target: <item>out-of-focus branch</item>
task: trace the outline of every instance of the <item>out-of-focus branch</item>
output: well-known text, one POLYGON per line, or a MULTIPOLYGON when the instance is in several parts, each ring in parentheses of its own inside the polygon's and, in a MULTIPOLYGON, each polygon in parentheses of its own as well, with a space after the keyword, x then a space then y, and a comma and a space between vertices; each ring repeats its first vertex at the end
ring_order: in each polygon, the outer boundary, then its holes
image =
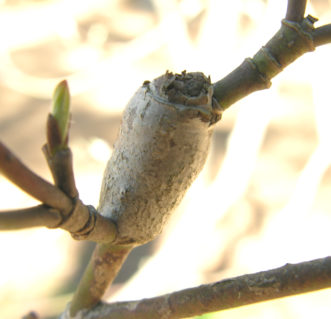
POLYGON ((17 230, 27 228, 44 226, 52 228, 55 227, 61 223, 62 219, 60 212, 44 205, 40 205, 34 207, 23 209, 7 211, 0 212, 0 231, 17 230))
POLYGON ((314 45, 317 46, 328 44, 330 44, 331 42, 331 24, 326 24, 328 25, 325 25, 315 29, 313 32, 313 37, 314 45))
MULTIPOLYGON (((210 284, 188 289, 157 297, 138 301, 120 302, 111 304, 101 303, 92 310, 88 311, 81 311, 77 316, 72 318, 91 319, 118 319, 122 318, 131 319, 162 318, 173 319, 190 317, 200 315, 205 313, 218 311, 294 295, 315 291, 331 287, 331 256, 326 258, 295 264, 286 264, 285 266, 275 269, 224 280, 210 284)), ((62 315, 61 319, 69 319, 69 309, 62 315)))
POLYGON ((287 10, 285 19, 289 21, 298 22, 300 22, 303 18, 305 12, 307 1, 308 0, 288 0, 287 10))
POLYGON ((36 313, 32 311, 33 312, 30 312, 21 319, 38 319, 40 318, 37 313, 36 313))

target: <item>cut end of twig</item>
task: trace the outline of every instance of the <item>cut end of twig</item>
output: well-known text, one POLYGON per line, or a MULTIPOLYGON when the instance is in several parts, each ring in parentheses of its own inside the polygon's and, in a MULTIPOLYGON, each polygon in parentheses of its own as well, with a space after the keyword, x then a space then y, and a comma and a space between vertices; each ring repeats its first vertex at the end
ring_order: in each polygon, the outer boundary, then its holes
POLYGON ((148 86, 156 96, 174 105, 184 107, 191 107, 197 110, 202 119, 210 121, 212 124, 221 119, 222 109, 219 105, 213 98, 213 87, 211 83, 211 79, 200 72, 188 72, 184 71, 180 74, 176 74, 168 71, 165 74, 156 79, 151 83, 146 81, 143 86, 148 86))
POLYGON ((180 74, 175 74, 168 72, 164 75, 165 79, 161 87, 161 92, 168 97, 169 102, 177 103, 186 105, 207 104, 210 98, 209 93, 211 85, 210 78, 205 76, 204 74, 200 72, 188 73, 184 71, 180 74))

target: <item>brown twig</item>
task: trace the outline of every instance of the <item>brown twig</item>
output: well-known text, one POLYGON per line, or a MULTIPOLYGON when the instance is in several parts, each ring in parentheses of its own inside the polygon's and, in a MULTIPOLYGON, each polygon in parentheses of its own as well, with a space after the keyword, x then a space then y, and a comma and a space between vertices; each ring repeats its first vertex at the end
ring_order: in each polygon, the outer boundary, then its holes
POLYGON ((72 201, 59 189, 37 175, 24 165, 4 144, 0 142, 0 171, 4 176, 30 195, 43 203, 51 207, 64 211, 71 211, 72 207, 72 201))
POLYGON ((313 33, 314 29, 313 24, 317 20, 309 16, 299 23, 283 19, 281 29, 255 54, 253 58, 248 58, 237 68, 224 78, 214 83, 214 97, 223 108, 227 108, 237 101, 253 92, 260 90, 269 88, 271 85, 271 79, 281 72, 287 66, 305 53, 315 50, 314 49, 313 33))
POLYGON ((83 276, 71 303, 70 311, 73 316, 79 311, 83 309, 89 309, 93 307, 98 303, 99 303, 106 290, 116 276, 126 258, 134 246, 130 245, 122 246, 115 246, 107 244, 102 245, 97 245, 83 276))
MULTIPOLYGON (((326 258, 295 264, 287 264, 280 268, 242 276, 192 288, 153 298, 136 301, 112 303, 114 304, 101 303, 93 309, 89 311, 82 311, 79 318, 84 319, 118 319, 122 318, 131 319, 162 318, 172 319, 185 318, 200 315, 205 313, 218 311, 294 295, 315 291, 331 287, 331 256, 326 258)), ((69 318, 67 315, 62 318, 69 318)))
MULTIPOLYGON (((61 135, 59 129, 59 121, 62 119, 59 113, 57 119, 50 113, 47 120, 47 144, 42 148, 54 180, 56 186, 72 199, 73 209, 63 213, 63 219, 58 227, 69 231, 74 239, 79 240, 91 240, 97 242, 108 243, 113 241, 117 233, 115 224, 108 218, 102 216, 91 206, 84 205, 79 198, 75 182, 73 167, 72 152, 68 146, 69 126, 65 136, 63 146, 61 140, 61 135)), ((60 90, 63 94, 69 91, 67 84, 64 80, 58 86, 56 92, 60 90)), ((63 98, 56 101, 61 105, 63 98)), ((69 114, 67 120, 69 122, 69 114)))
POLYGON ((56 227, 61 223, 62 217, 59 211, 44 205, 40 205, 33 207, 24 209, 5 211, 0 212, 0 231, 17 230, 27 228, 44 226, 52 228, 56 227))
POLYGON ((53 156, 49 151, 48 145, 44 145, 42 149, 53 177, 55 185, 68 195, 72 199, 78 198, 78 191, 76 187, 73 170, 72 152, 69 148, 58 150, 53 156))
MULTIPOLYGON (((5 230, 20 229, 38 226, 55 227, 59 227, 70 232, 75 239, 82 240, 90 240, 98 242, 112 242, 115 238, 117 233, 115 224, 110 219, 100 215, 92 206, 86 206, 79 199, 72 200, 57 187, 49 183, 37 175, 25 166, 4 144, 0 142, 0 171, 7 178, 30 195, 49 207, 43 205, 25 210, 19 210, 0 213, 0 217, 1 225, 0 230, 5 230), (60 212, 56 213, 57 209, 60 212)), ((62 185, 72 190, 74 185, 69 176, 68 179, 60 177, 61 183, 65 180, 70 182, 62 185)), ((67 167, 72 167, 69 163, 67 167)))

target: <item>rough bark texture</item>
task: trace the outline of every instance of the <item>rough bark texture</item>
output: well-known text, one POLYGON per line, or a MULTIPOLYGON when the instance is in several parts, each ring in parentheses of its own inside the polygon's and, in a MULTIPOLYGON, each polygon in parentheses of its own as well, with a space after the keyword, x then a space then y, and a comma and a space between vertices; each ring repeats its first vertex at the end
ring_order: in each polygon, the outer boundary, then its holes
MULTIPOLYGON (((238 307, 263 301, 314 291, 331 287, 331 256, 326 258, 295 264, 286 264, 285 266, 275 269, 224 280, 210 284, 184 290, 153 298, 136 301, 120 302, 111 304, 101 303, 91 310, 83 311, 74 319, 172 319, 187 318, 203 314, 204 313, 218 311, 238 307)), ((68 309, 62 316, 61 319, 69 319, 68 309)))
POLYGON ((201 170, 206 160, 214 123, 221 118, 221 108, 213 99, 213 89, 209 79, 201 73, 188 73, 184 72, 180 74, 167 73, 152 82, 146 82, 135 94, 124 111, 121 129, 116 143, 114 147, 114 152, 107 166, 104 176, 99 209, 102 215, 109 217, 117 224, 118 232, 116 243, 123 244, 142 244, 155 238, 161 231, 171 212, 180 202, 186 191, 201 170))
POLYGON ((71 303, 71 313, 73 316, 81 309, 87 309, 97 304, 107 288, 115 277, 132 248, 131 246, 113 246, 110 244, 98 244, 95 250, 77 290, 71 303))

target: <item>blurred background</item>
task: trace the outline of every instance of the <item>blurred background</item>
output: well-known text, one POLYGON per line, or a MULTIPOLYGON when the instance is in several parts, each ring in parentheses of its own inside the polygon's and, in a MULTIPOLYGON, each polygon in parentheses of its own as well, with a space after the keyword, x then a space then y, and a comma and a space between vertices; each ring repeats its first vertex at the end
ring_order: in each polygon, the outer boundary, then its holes
MULTIPOLYGON (((62 79, 68 80, 72 95, 72 116, 70 144, 74 154, 74 166, 81 199, 87 204, 97 205, 103 170, 112 150, 121 119, 121 113, 127 102, 144 80, 151 80, 167 71, 202 71, 216 82, 259 49, 279 28, 286 11, 286 0, 69 0, 1 0, 0 6, 0 139, 34 171, 51 180, 41 149, 45 141, 45 124, 54 87, 62 79)), ((157 240, 133 251, 107 295, 108 300, 139 299, 236 276, 330 255, 331 226, 331 150, 329 143, 331 136, 331 116, 329 79, 331 71, 330 59, 331 45, 323 47, 299 59, 273 80, 273 86, 268 90, 255 93, 231 107, 217 126, 206 167, 189 191, 161 236, 157 240)), ((70 299, 93 248, 94 244, 74 241, 62 230, 32 229, 23 231, 0 233, 0 319, 18 319, 33 309, 44 319, 57 318, 70 299)), ((203 316, 198 318, 294 318, 331 317, 330 290, 317 292, 203 316)), ((37 203, 0 175, 0 210, 30 206, 37 203)), ((331 22, 329 0, 311 0, 306 11, 320 19, 316 26, 331 22)))

